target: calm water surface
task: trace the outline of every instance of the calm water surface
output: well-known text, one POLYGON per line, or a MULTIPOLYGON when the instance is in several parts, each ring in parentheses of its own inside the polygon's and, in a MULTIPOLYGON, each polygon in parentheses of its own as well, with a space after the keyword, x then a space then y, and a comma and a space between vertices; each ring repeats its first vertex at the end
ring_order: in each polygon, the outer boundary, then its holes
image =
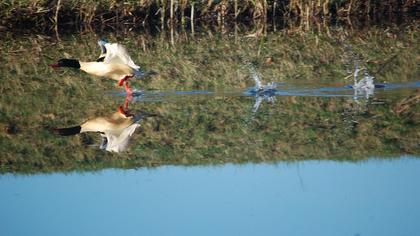
POLYGON ((110 169, 98 172, 61 174, 43 174, 26 176, 7 174, 0 176, 0 235, 7 235, 416 235, 420 230, 418 222, 420 215, 420 188, 418 182, 420 175, 420 158, 403 157, 396 159, 372 159, 358 163, 326 161, 307 161, 292 163, 182 167, 168 166, 150 169, 124 170, 110 169))

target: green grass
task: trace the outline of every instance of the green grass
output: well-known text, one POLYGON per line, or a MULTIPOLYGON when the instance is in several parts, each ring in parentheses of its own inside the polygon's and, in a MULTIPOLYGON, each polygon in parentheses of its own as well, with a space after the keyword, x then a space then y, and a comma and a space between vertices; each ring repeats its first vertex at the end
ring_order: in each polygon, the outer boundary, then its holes
MULTIPOLYGON (((175 102, 136 103, 131 105, 132 109, 158 113, 159 117, 145 119, 131 142, 131 147, 127 152, 119 154, 104 152, 88 145, 99 142, 97 135, 87 134, 71 137, 59 137, 52 134, 49 128, 71 126, 100 114, 112 113, 123 102, 123 98, 104 96, 104 91, 119 90, 113 81, 97 78, 72 70, 53 70, 46 65, 62 57, 78 58, 82 60, 94 60, 98 55, 97 36, 93 33, 63 37, 60 42, 45 36, 15 37, 11 34, 5 33, 1 49, 0 120, 0 172, 41 172, 100 169, 109 167, 132 168, 145 166, 237 163, 271 161, 290 161, 306 159, 360 160, 374 156, 387 157, 405 154, 420 155, 419 103, 412 103, 407 110, 400 114, 393 112, 404 99, 420 92, 416 91, 374 98, 385 102, 381 105, 368 105, 368 109, 348 98, 284 97, 279 97, 273 107, 263 103, 255 118, 251 113, 253 98, 235 97, 188 97, 175 102), (4 132, 7 126, 18 127, 15 135, 4 132)), ((134 86, 150 90, 201 90, 222 91, 241 90, 253 85, 248 72, 243 65, 250 62, 266 81, 286 82, 287 84, 341 86, 352 82, 345 79, 349 53, 344 44, 352 45, 353 51, 360 55, 361 60, 378 82, 397 82, 412 81, 419 77, 418 61, 419 49, 418 43, 419 34, 414 25, 403 28, 381 28, 373 27, 356 32, 340 28, 327 32, 303 31, 292 33, 286 30, 268 34, 257 38, 244 37, 251 32, 241 32, 236 43, 234 36, 211 34, 205 31, 197 32, 194 37, 177 31, 173 46, 165 33, 154 37, 134 33, 122 34, 103 34, 110 41, 118 41, 127 46, 134 60, 147 70, 157 71, 158 75, 147 80, 134 82, 134 86)))

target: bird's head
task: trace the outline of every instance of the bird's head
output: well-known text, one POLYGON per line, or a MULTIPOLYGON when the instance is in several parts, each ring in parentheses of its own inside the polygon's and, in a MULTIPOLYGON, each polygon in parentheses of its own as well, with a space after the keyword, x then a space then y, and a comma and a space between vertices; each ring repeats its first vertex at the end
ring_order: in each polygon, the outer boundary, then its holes
POLYGON ((53 68, 64 67, 76 68, 78 69, 80 68, 80 64, 78 60, 74 59, 59 59, 56 64, 50 64, 49 66, 53 68))

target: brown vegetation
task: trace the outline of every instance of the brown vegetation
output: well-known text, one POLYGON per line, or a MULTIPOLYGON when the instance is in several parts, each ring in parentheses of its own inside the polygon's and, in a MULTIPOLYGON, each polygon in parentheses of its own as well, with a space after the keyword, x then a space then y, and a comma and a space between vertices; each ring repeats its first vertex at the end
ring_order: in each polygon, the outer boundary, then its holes
POLYGON ((105 1, 79 0, 62 1, 58 0, 51 1, 45 0, 24 0, 12 1, 8 0, 0 2, 0 24, 10 27, 15 26, 46 26, 60 24, 110 24, 115 23, 134 24, 138 26, 177 24, 185 24, 189 22, 192 26, 195 22, 205 24, 212 21, 222 24, 230 20, 258 21, 279 20, 297 18, 308 21, 314 18, 336 18, 354 16, 361 16, 368 18, 383 15, 391 15, 416 11, 416 0, 398 0, 376 1, 370 0, 366 1, 354 0, 318 0, 314 1, 304 0, 245 0, 241 1, 215 0, 205 0, 201 1, 193 0, 150 0, 136 1, 132 0, 124 1, 109 0, 105 1))

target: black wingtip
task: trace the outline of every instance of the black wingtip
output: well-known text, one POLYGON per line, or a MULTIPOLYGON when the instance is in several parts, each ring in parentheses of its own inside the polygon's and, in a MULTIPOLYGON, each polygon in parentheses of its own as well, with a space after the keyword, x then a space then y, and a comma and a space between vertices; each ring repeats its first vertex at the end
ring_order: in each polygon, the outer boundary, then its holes
POLYGON ((103 62, 105 58, 106 57, 100 57, 95 61, 98 62, 103 62))
POLYGON ((67 136, 74 135, 80 133, 81 127, 82 126, 73 126, 75 127, 63 128, 54 128, 53 131, 55 133, 62 136, 67 136))

